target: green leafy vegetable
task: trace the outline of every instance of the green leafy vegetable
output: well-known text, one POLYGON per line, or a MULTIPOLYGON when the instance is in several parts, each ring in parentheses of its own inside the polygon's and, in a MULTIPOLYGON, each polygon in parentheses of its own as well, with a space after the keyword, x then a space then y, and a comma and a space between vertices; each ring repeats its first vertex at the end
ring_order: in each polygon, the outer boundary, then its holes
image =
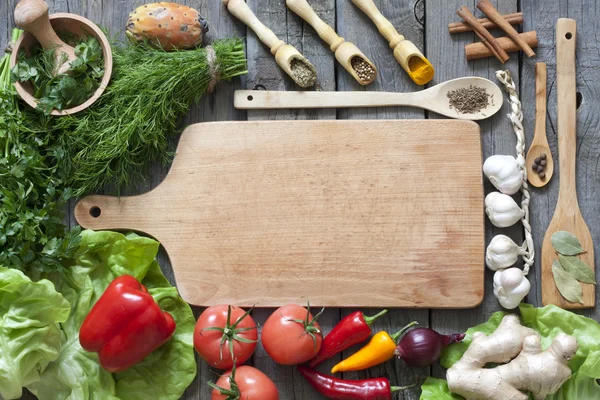
MULTIPOLYGON (((62 268, 62 261, 72 256, 78 246, 77 238, 78 231, 68 232, 63 224, 64 206, 72 194, 71 189, 65 188, 64 181, 58 171, 58 164, 63 158, 65 153, 64 149, 52 145, 49 137, 41 137, 47 135, 37 115, 30 115, 20 109, 14 88, 10 81, 9 58, 5 55, 0 62, 0 107, 3 111, 0 117, 0 152, 4 155, 0 159, 0 248, 0 264, 9 267, 24 270, 40 269, 46 271, 62 268)), ((22 31, 13 29, 12 41, 16 41, 22 31)))
POLYGON ((20 271, 0 267, 0 398, 9 399, 16 399, 22 396, 22 387, 36 382, 49 363, 57 359, 62 343, 62 335, 58 324, 66 321, 70 311, 69 303, 55 289, 52 283, 47 280, 33 282, 20 271))
POLYGON ((69 150, 63 166, 77 195, 98 190, 112 183, 117 189, 134 186, 144 178, 150 163, 157 161, 169 162, 172 154, 168 151, 168 137, 177 131, 180 117, 187 113, 192 102, 198 101, 207 90, 211 90, 215 83, 246 73, 246 61, 241 40, 221 40, 213 43, 210 49, 214 50, 214 58, 208 55, 206 48, 170 52, 138 45, 113 48, 114 72, 110 84, 97 102, 90 108, 74 116, 62 118, 56 121, 55 131, 48 133, 60 141, 62 147, 69 150))
POLYGON ((72 108, 83 103, 90 98, 99 86, 104 73, 102 53, 102 48, 96 38, 89 37, 75 45, 75 54, 77 58, 70 63, 68 73, 54 76, 57 67, 67 62, 67 56, 63 52, 63 57, 57 61, 54 50, 44 50, 38 46, 32 49, 32 53, 29 57, 23 52, 19 53, 18 62, 12 69, 13 80, 21 82, 31 81, 34 89, 34 96, 38 101, 38 108, 47 115, 54 109, 61 110, 72 108))
MULTIPOLYGON (((546 400, 558 400, 591 399, 600 398, 600 387, 596 382, 600 377, 600 347, 597 340, 600 336, 600 324, 593 320, 573 313, 552 305, 541 308, 536 308, 528 304, 520 304, 521 320, 523 324, 537 331, 542 337, 542 348, 546 349, 558 333, 565 333, 573 336, 578 340, 579 348, 575 356, 569 363, 573 375, 556 394, 547 397, 546 400)), ((450 345, 444 352, 440 361, 443 367, 449 368, 460 359, 472 341, 472 337, 475 332, 482 332, 489 335, 497 328, 505 314, 504 312, 497 312, 486 322, 468 330, 465 338, 462 342, 450 345)), ((443 400, 452 398, 445 381, 431 378, 426 380, 422 387, 421 400, 443 400)))
POLYGON ((462 396, 456 395, 450 392, 447 383, 445 379, 439 379, 431 377, 427 377, 421 388, 422 392, 420 399, 434 400, 458 400, 463 399, 462 396))
POLYGON ((560 264, 564 269, 570 275, 577 280, 584 283, 596 284, 595 273, 586 263, 577 257, 573 256, 564 256, 560 254, 558 256, 560 264))
POLYGON ((70 303, 74 311, 62 327, 67 340, 57 361, 49 365, 39 381, 27 387, 42 400, 61 400, 66 398, 81 399, 119 399, 126 400, 149 399, 174 400, 179 398, 195 377, 196 367, 192 337, 195 321, 191 308, 179 296, 176 289, 169 284, 162 274, 155 258, 159 246, 158 242, 132 234, 126 236, 113 232, 100 232, 84 231, 81 235, 80 251, 72 265, 61 274, 56 272, 46 275, 70 303), (123 372, 113 375, 101 368, 96 353, 89 353, 81 348, 78 338, 79 328, 90 310, 112 280, 122 274, 131 274, 144 284, 163 310, 170 312, 176 321, 177 329, 171 340, 151 354, 139 364, 123 372))
POLYGON ((584 251, 580 242, 574 235, 568 232, 564 231, 560 231, 553 234, 551 240, 553 248, 559 253, 564 255, 573 256, 580 254, 584 251))
POLYGON ((561 294, 566 300, 583 304, 583 290, 579 282, 563 268, 558 260, 554 260, 552 267, 552 272, 556 286, 561 294))

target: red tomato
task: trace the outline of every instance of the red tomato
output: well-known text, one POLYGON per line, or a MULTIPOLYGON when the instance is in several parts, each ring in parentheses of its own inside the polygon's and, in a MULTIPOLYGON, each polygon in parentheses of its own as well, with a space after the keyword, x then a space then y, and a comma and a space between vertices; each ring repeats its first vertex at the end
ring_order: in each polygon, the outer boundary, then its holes
MULTIPOLYGON (((211 400, 225 400, 233 397, 245 400, 279 400, 278 390, 275 385, 269 377, 259 370, 253 367, 247 366, 241 366, 236 368, 233 379, 237 386, 239 393, 236 393, 237 397, 233 396, 223 395, 219 389, 215 388, 212 393, 211 400)), ((220 377, 216 384, 220 388, 227 390, 231 389, 230 375, 232 374, 232 371, 228 371, 220 377)))
POLYGON ((196 324, 194 332, 194 347, 203 359, 212 367, 224 370, 233 368, 235 358, 237 365, 241 365, 249 359, 255 351, 257 339, 257 333, 256 324, 252 317, 242 309, 237 307, 224 305, 218 305, 207 308, 200 316, 196 324), (232 347, 235 357, 231 355, 232 347))
POLYGON ((270 357, 279 364, 288 365, 295 365, 300 364, 309 360, 316 356, 320 349, 322 341, 322 335, 320 327, 316 321, 322 311, 314 318, 304 307, 294 304, 290 304, 277 309, 267 320, 264 325, 261 334, 263 347, 270 357))

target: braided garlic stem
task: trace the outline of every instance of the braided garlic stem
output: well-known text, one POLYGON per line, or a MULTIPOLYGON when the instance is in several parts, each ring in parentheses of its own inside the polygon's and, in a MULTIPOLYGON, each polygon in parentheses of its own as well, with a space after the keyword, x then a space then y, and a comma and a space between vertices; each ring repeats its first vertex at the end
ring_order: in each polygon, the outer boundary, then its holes
POLYGON ((524 262, 523 274, 527 275, 531 266, 533 265, 535 253, 531 226, 529 222, 529 210, 530 196, 527 178, 527 170, 525 160, 525 137, 523 125, 523 116, 521 103, 518 96, 514 82, 508 70, 500 70, 495 72, 497 79, 503 84, 509 96, 509 103, 511 107, 511 113, 507 115, 511 122, 517 138, 517 143, 516 147, 517 155, 517 161, 523 172, 523 183, 521 188, 522 196, 521 207, 524 212, 524 215, 521 221, 524 227, 525 237, 525 242, 523 245, 524 253, 522 257, 524 262))

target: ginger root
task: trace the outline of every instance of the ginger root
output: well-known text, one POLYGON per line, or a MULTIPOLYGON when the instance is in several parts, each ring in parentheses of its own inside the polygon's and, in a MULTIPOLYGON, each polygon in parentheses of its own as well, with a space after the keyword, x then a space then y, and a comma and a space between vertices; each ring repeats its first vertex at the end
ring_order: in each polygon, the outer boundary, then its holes
POLYGON ((516 315, 506 315, 494 333, 488 336, 480 332, 474 334, 472 343, 461 359, 447 371, 448 386, 451 392, 461 395, 468 400, 527 400, 528 396, 520 390, 530 391, 536 400, 542 400, 548 395, 555 393, 572 374, 567 362, 575 355, 578 348, 577 339, 564 333, 556 336, 548 349, 542 352, 540 336, 534 330, 522 326, 516 315), (483 368, 490 362, 504 364, 494 368, 483 368))

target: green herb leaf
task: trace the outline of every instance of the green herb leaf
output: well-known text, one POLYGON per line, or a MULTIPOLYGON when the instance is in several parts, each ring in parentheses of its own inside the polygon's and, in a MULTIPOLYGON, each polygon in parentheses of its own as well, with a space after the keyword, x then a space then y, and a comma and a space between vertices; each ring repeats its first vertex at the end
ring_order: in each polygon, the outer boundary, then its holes
POLYGON ((551 239, 553 248, 559 253, 563 255, 570 256, 578 255, 584 251, 580 242, 577 237, 570 233, 565 231, 560 231, 553 234, 551 239))
POLYGON ((564 256, 560 254, 558 256, 560 264, 564 269, 567 273, 580 282, 592 284, 596 284, 595 273, 586 263, 577 257, 573 256, 564 256))
POLYGON ((558 260, 554 260, 552 268, 555 283, 560 293, 566 300, 576 303, 583 304, 583 291, 580 283, 562 268, 558 260))

